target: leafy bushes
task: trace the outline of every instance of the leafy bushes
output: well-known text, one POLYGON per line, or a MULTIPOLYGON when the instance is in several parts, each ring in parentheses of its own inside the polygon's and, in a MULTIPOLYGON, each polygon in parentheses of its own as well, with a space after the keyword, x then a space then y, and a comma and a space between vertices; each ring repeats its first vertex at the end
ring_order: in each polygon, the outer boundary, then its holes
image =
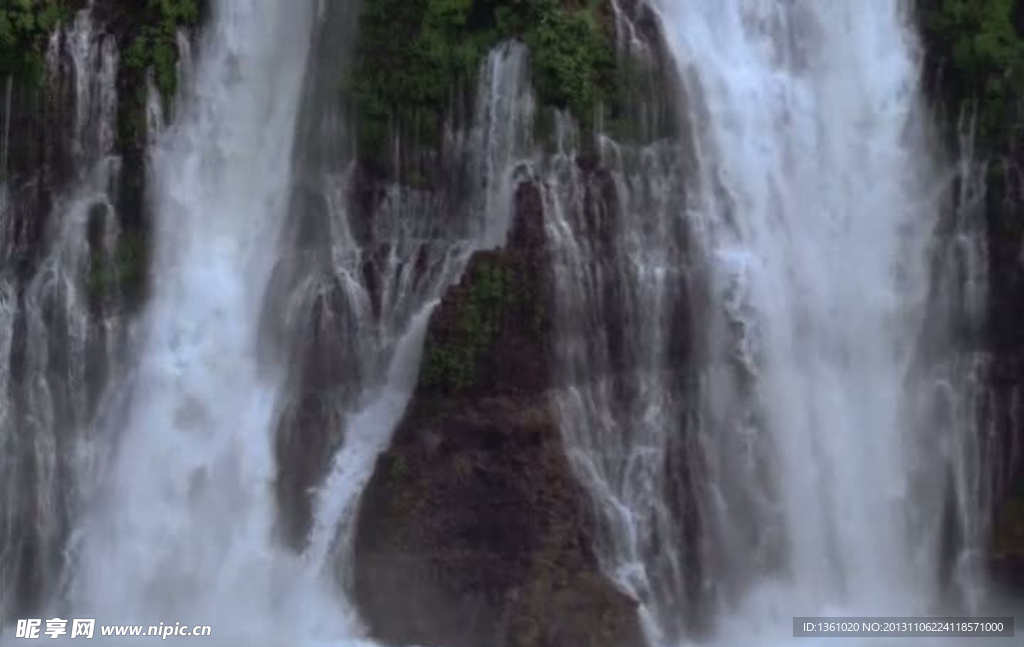
POLYGON ((548 2, 546 11, 525 33, 525 40, 531 52, 531 64, 534 85, 542 103, 560 108, 568 108, 583 124, 590 125, 596 105, 609 100, 615 72, 615 54, 610 35, 603 30, 593 12, 559 10, 554 2, 548 2))
POLYGON ((48 35, 59 23, 70 19, 75 11, 84 4, 81 0, 6 0, 0 10, 0 77, 13 76, 23 82, 37 83, 41 79, 44 68, 44 56, 48 35))
POLYGON ((1015 27, 1014 0, 923 0, 919 8, 922 13, 924 34, 930 55, 941 64, 942 97, 955 111, 966 101, 977 101, 978 132, 984 142, 998 145, 998 140, 1005 138, 1010 121, 1016 117, 1016 106, 1024 90, 1024 41, 1015 27))
POLYGON ((351 84, 355 115, 360 128, 356 139, 364 158, 385 148, 388 133, 395 127, 414 136, 416 143, 432 145, 439 141, 441 124, 452 109, 465 108, 482 60, 489 50, 502 39, 519 38, 529 45, 534 84, 540 104, 570 110, 585 125, 590 125, 596 105, 608 99, 614 88, 615 55, 610 23, 601 15, 602 1, 573 7, 560 0, 365 0, 361 21, 360 39, 351 84))
POLYGON ((140 27, 131 37, 124 50, 123 67, 129 74, 138 75, 150 68, 154 69, 154 81, 165 99, 174 95, 177 79, 176 71, 177 53, 176 34, 179 29, 193 27, 198 24, 201 16, 199 0, 146 0, 145 7, 135 19, 140 27))
MULTIPOLYGON (((173 95, 176 81, 175 66, 177 55, 175 38, 178 28, 197 25, 201 16, 201 0, 142 0, 127 4, 126 8, 115 8, 121 15, 115 16, 115 22, 127 23, 125 40, 122 44, 124 69, 130 74, 154 68, 156 84, 165 96, 173 95)), ((13 75, 21 80, 37 80, 41 76, 44 54, 48 36, 59 23, 69 21, 76 11, 84 7, 86 0, 5 0, 0 8, 0 76, 13 75)))
POLYGON ((118 131, 119 147, 126 163, 119 211, 125 214, 141 214, 144 178, 145 110, 147 96, 146 73, 152 68, 154 82, 166 105, 172 99, 177 89, 177 30, 195 28, 203 18, 207 0, 137 0, 129 6, 116 7, 110 19, 111 27, 117 35, 122 54, 121 65, 118 78, 118 131))

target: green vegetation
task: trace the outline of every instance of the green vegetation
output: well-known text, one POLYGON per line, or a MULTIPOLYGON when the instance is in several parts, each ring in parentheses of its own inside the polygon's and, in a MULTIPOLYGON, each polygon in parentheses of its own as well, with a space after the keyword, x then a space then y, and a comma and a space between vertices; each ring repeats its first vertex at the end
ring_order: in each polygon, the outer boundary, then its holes
POLYGON ((352 78, 347 80, 359 128, 357 140, 364 161, 384 163, 380 156, 386 149, 388 133, 397 128, 410 143, 432 146, 439 144, 442 124, 452 111, 466 110, 481 62, 489 49, 504 39, 517 38, 529 45, 533 82, 541 105, 570 110, 585 127, 591 126, 596 105, 609 101, 615 90, 615 55, 611 24, 601 13, 604 2, 596 0, 577 5, 565 0, 365 0, 361 20, 360 38, 352 78))
POLYGON ((13 76, 22 82, 37 83, 41 80, 44 70, 44 58, 48 35, 60 23, 71 19, 75 11, 85 3, 81 0, 5 0, 0 10, 0 77, 13 76))
POLYGON ((126 174, 123 178, 123 204, 118 207, 123 212, 136 212, 142 209, 145 132, 146 128, 147 72, 153 70, 153 79, 166 107, 173 98, 177 88, 177 31, 198 27, 204 15, 207 0, 138 0, 129 8, 120 9, 113 19, 122 53, 118 82, 119 99, 118 114, 118 129, 119 147, 125 159, 126 174))
MULTIPOLYGON (((153 69, 155 83, 165 100, 169 100, 176 91, 177 78, 175 66, 178 58, 176 34, 179 29, 195 27, 202 18, 205 0, 139 0, 121 8, 115 8, 108 27, 117 35, 122 54, 119 75, 119 88, 121 96, 121 113, 119 128, 123 143, 139 144, 146 96, 145 76, 148 69, 153 69)), ((85 6, 85 0, 3 0, 0 10, 0 79, 11 74, 21 82, 37 83, 42 79, 45 63, 45 51, 49 35, 60 23, 71 20, 75 12, 85 6)))
POLYGON ((163 99, 166 107, 177 90, 177 65, 178 55, 176 38, 179 29, 192 28, 199 24, 202 13, 201 0, 146 0, 126 19, 131 21, 131 28, 122 45, 122 61, 119 84, 122 96, 119 119, 119 133, 124 147, 140 146, 145 130, 146 72, 152 68, 154 82, 163 99))
MULTIPOLYGON (((131 25, 126 42, 122 43, 122 69, 130 75, 140 74, 152 66, 158 88, 166 96, 173 95, 176 83, 175 65, 177 58, 176 33, 179 28, 196 26, 201 18, 202 0, 142 0, 123 10, 126 15, 120 18, 131 25)), ((49 35, 57 25, 70 20, 76 11, 84 7, 86 0, 5 0, 0 8, 0 76, 13 75, 22 80, 38 80, 43 69, 45 48, 49 35)))
POLYGON ((1014 0, 924 0, 921 4, 924 33, 930 54, 942 65, 942 98, 952 110, 958 110, 966 101, 977 101, 978 131, 983 143, 999 147, 1009 139, 1008 130, 1016 116, 1016 106, 1024 90, 1024 41, 1014 27, 1014 0))
POLYGON ((141 291, 146 275, 146 243, 140 234, 125 234, 120 237, 112 253, 108 255, 98 250, 91 255, 89 272, 86 281, 86 290, 91 299, 98 299, 118 293, 129 298, 141 291))
POLYGON ((616 60, 611 33, 604 32, 595 9, 572 11, 559 10, 549 5, 548 14, 535 21, 525 32, 525 41, 531 52, 532 79, 542 104, 570 110, 583 124, 588 125, 598 104, 609 100, 615 79, 616 60))
POLYGON ((154 72, 154 82, 166 101, 170 99, 176 90, 177 76, 175 67, 178 59, 176 36, 179 29, 196 27, 201 17, 200 0, 146 0, 143 6, 134 19, 140 26, 123 48, 123 69, 131 76, 141 76, 151 67, 154 72))
POLYGON ((500 331, 502 322, 513 300, 511 271, 499 263, 488 263, 476 267, 467 277, 470 286, 464 291, 460 290, 453 325, 444 339, 430 339, 425 347, 422 374, 423 386, 445 392, 457 391, 473 386, 477 381, 477 373, 482 359, 488 349, 493 346, 500 331))

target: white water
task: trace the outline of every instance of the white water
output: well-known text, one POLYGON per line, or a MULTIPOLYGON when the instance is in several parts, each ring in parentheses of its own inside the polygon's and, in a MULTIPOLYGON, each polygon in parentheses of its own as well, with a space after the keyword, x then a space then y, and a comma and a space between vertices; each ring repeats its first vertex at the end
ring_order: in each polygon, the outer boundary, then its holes
MULTIPOLYGON (((778 534, 775 545, 725 544, 722 568, 751 563, 767 575, 749 574, 734 591, 723 591, 723 639, 757 635, 756 626, 787 626, 792 615, 914 615, 927 612, 935 601, 937 555, 933 544, 916 542, 909 515, 917 508, 940 510, 945 473, 938 469, 912 482, 912 458, 930 448, 912 444, 910 398, 919 384, 910 367, 926 312, 929 281, 927 250, 938 213, 941 182, 922 124, 927 120, 919 99, 917 43, 899 0, 836 0, 808 3, 737 0, 683 4, 667 0, 657 3, 670 49, 686 86, 700 172, 690 200, 710 269, 713 301, 711 360, 704 386, 702 440, 713 499, 709 506, 712 527, 727 538, 734 508, 754 502, 766 520, 762 535, 778 534)), ((926 441, 932 446, 948 441, 937 428, 926 441)))
MULTIPOLYGON (((67 137, 54 137, 69 155, 73 173, 59 186, 48 187, 52 201, 46 214, 32 198, 35 183, 44 182, 45 174, 8 178, 8 149, 13 83, 7 79, 3 111, 3 149, 1 154, 4 184, 0 188, 0 255, 7 267, 0 281, 0 440, 5 458, 0 473, 5 493, 0 514, 0 567, 5 569, 1 590, 19 579, 43 579, 46 587, 54 587, 62 566, 59 556, 69 513, 79 496, 72 473, 88 460, 90 403, 87 356, 99 374, 116 361, 110 343, 122 324, 106 298, 98 297, 100 312, 91 312, 88 303, 96 261, 105 262, 114 253, 119 233, 112 205, 119 177, 119 160, 113 152, 117 100, 115 86, 119 56, 112 38, 102 37, 85 9, 51 35, 46 55, 48 81, 56 88, 63 84, 74 109, 67 117, 67 137), (39 249, 39 259, 22 286, 12 269, 30 239, 25 229, 37 226, 37 219, 45 219, 44 245, 39 249), (103 224, 103 236, 90 243, 87 232, 94 216, 103 224), (22 561, 27 546, 35 562, 22 561), (14 203, 27 195, 28 206, 14 203), (17 373, 15 355, 21 354, 17 373), (23 336, 15 332, 21 324, 23 336)), ((10 598, 0 601, 0 617, 9 609, 10 598)))
POLYGON ((529 154, 534 101, 526 73, 526 49, 520 44, 499 44, 489 53, 480 70, 475 121, 464 142, 455 141, 456 133, 449 133, 451 146, 463 147, 473 168, 474 192, 464 213, 453 214, 419 202, 421 197, 396 186, 376 216, 374 239, 363 253, 373 253, 373 243, 387 243, 389 250, 381 272, 383 313, 378 323, 367 312, 368 293, 365 284, 352 285, 360 267, 351 264, 353 243, 344 211, 335 214, 344 233, 335 243, 336 267, 354 293, 348 296, 361 312, 356 334, 367 345, 376 359, 390 357, 382 380, 374 376, 364 379, 362 399, 345 416, 345 438, 315 499, 313 527, 306 556, 315 571, 329 566, 328 558, 333 555, 342 560, 344 584, 352 583, 352 545, 359 496, 372 474, 376 459, 386 448, 416 386, 425 331, 434 307, 448 287, 458 280, 473 251, 503 244, 512 220, 512 189, 517 164, 529 154), (428 268, 417 277, 418 263, 428 268))
POLYGON ((919 92, 919 56, 907 9, 899 0, 824 0, 812 3, 753 0, 682 2, 652 1, 683 86, 678 101, 692 138, 689 155, 663 143, 635 149, 604 143, 603 159, 615 183, 619 204, 600 208, 582 187, 595 183, 555 157, 549 182, 549 236, 554 248, 562 387, 555 399, 573 466, 592 493, 601 522, 596 545, 607 573, 638 601, 647 638, 654 645, 677 644, 708 616, 714 644, 788 644, 793 616, 920 615, 937 610, 939 543, 947 475, 955 473, 963 508, 970 508, 972 457, 961 445, 971 436, 972 398, 963 379, 933 389, 933 366, 956 367, 943 322, 930 322, 930 345, 922 345, 926 318, 973 311, 983 291, 983 258, 963 204, 956 223, 965 257, 934 286, 929 263, 934 230, 954 172, 937 162, 919 92), (952 389, 955 414, 933 426, 925 415, 952 389), (695 382, 684 375, 686 365, 704 367, 695 382))
POLYGON ((683 203, 681 180, 684 170, 676 145, 663 143, 635 151, 603 141, 603 160, 610 172, 605 180, 586 175, 575 162, 576 132, 563 118, 558 125, 560 153, 552 157, 546 171, 545 216, 554 265, 558 378, 560 385, 552 398, 575 474, 589 488, 599 516, 596 541, 605 572, 625 591, 642 603, 641 613, 653 642, 662 639, 657 617, 684 617, 686 556, 697 551, 679 534, 680 511, 667 502, 672 484, 686 478, 666 458, 683 438, 686 394, 676 378, 690 369, 670 351, 676 327, 686 328, 677 318, 687 287, 687 263, 677 210, 683 203), (600 196, 614 190, 614 202, 608 205, 600 196))
POLYGON ((393 208, 383 207, 374 232, 390 250, 382 284, 383 320, 369 318, 367 287, 360 284, 361 251, 349 233, 343 192, 326 177, 322 188, 334 209, 333 267, 359 320, 357 346, 367 362, 387 367, 382 375, 370 372, 352 409, 344 412, 344 441, 317 496, 309 548, 300 556, 275 543, 273 434, 287 367, 260 363, 258 327, 288 208, 294 139, 314 11, 310 3, 218 2, 194 70, 185 70, 183 88, 169 129, 157 133, 164 117, 154 96, 148 111, 153 135, 150 186, 154 215, 153 286, 133 369, 112 386, 112 398, 93 446, 100 458, 80 476, 89 498, 70 543, 68 594, 55 602, 50 614, 97 618, 99 623, 210 624, 220 644, 362 645, 363 627, 337 581, 337 561, 348 563, 357 499, 413 391, 427 320, 441 293, 459 274, 472 251, 502 238, 510 220, 510 178, 530 125, 528 108, 512 121, 513 105, 532 105, 521 46, 499 47, 482 69, 479 125, 470 139, 481 148, 480 194, 466 211, 467 224, 434 240, 436 229, 396 187, 393 208), (411 275, 425 254, 432 271, 427 280, 411 275))
MULTIPOLYGON (((496 51, 487 62, 480 105, 482 209, 469 237, 429 241, 411 199, 397 195, 378 235, 399 240, 388 259, 384 321, 366 321, 363 340, 388 370, 365 384, 357 406, 346 413, 345 440, 317 497, 310 549, 293 556, 272 545, 273 504, 271 435, 282 375, 257 361, 255 329, 286 209, 294 128, 312 8, 251 1, 223 4, 171 130, 161 136, 153 163, 157 220, 156 281, 137 369, 126 380, 130 408, 103 442, 118 449, 106 469, 112 472, 72 545, 79 566, 72 584, 72 609, 108 622, 210 622, 218 636, 259 644, 351 644, 363 629, 325 574, 334 551, 346 558, 356 499, 411 394, 426 320, 438 295, 460 272, 468 251, 504 236, 512 172, 530 122, 521 98, 523 51, 496 51), (428 285, 417 285, 407 261, 432 243, 439 248, 428 285)), ((739 346, 758 387, 750 396, 713 371, 706 391, 710 431, 728 430, 747 406, 770 455, 750 454, 750 464, 771 463, 779 504, 758 499, 790 542, 787 576, 754 589, 730 618, 723 614, 720 641, 740 644, 780 642, 794 613, 916 612, 931 593, 928 556, 919 559, 901 526, 909 491, 899 435, 901 391, 925 287, 923 245, 932 212, 924 150, 904 140, 900 119, 890 119, 885 100, 898 118, 914 110, 913 60, 890 4, 845 2, 808 9, 757 3, 759 24, 774 25, 770 36, 740 21, 740 0, 701 10, 665 1, 664 20, 675 52, 702 108, 695 108, 702 174, 692 207, 701 222, 726 315, 748 336, 738 340, 723 326, 717 348, 726 364, 739 346), (805 58, 764 55, 781 41, 802 43, 813 32, 816 46, 805 58), (913 261, 896 278, 895 259, 913 261)), ((576 459, 606 491, 617 525, 609 540, 617 580, 647 598, 644 610, 651 625, 665 624, 684 567, 673 553, 651 560, 651 551, 676 539, 659 497, 668 478, 663 458, 672 446, 662 434, 682 412, 664 373, 674 293, 682 284, 672 217, 679 196, 661 182, 680 170, 654 150, 642 154, 641 175, 615 174, 627 214, 651 213, 654 227, 623 227, 618 271, 638 289, 626 296, 642 351, 640 388, 652 398, 606 426, 633 424, 632 447, 600 446, 600 461, 582 452, 576 459), (629 449, 635 450, 624 470, 614 466, 629 449)), ((580 409, 582 422, 608 413, 612 384, 598 382, 562 400, 563 418, 580 409)), ((337 269, 360 304, 367 303, 350 235, 335 241, 337 269)), ((719 471, 712 464, 711 484, 740 499, 763 485, 753 474, 719 471)), ((556 232, 569 263, 602 258, 601 244, 566 230, 556 232)), ((553 227, 581 227, 556 209, 574 197, 553 203, 553 227)), ((722 508, 719 532, 725 533, 731 511, 722 508)), ((578 191, 578 177, 555 188, 578 191)), ((745 564, 742 544, 729 556, 745 564)))
POLYGON ((177 621, 215 625, 222 637, 296 638, 317 608, 283 621, 280 596, 289 564, 269 543, 274 516, 271 492, 273 469, 270 432, 282 375, 278 367, 257 365, 256 326, 289 196, 291 154, 313 16, 311 2, 217 2, 198 68, 187 79, 175 124, 160 136, 151 153, 150 196, 155 216, 152 290, 136 367, 119 387, 129 403, 123 417, 112 421, 102 441, 114 452, 100 469, 98 490, 71 545, 76 562, 72 572, 70 603, 77 615, 148 624, 177 621))

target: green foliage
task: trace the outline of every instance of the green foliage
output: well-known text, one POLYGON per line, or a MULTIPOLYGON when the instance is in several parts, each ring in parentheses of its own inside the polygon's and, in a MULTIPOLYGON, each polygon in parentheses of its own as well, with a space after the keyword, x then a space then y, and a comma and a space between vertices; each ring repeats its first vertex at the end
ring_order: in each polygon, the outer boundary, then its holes
POLYGON ((145 106, 147 98, 146 74, 148 70, 153 70, 153 80, 166 106, 177 91, 177 31, 196 27, 202 19, 206 0, 139 0, 136 6, 122 9, 115 21, 125 24, 121 45, 122 54, 118 85, 120 97, 118 119, 118 132, 121 149, 131 167, 125 177, 126 191, 141 195, 142 176, 134 170, 141 162, 145 131, 145 106))
POLYGON ((176 37, 178 29, 193 27, 198 24, 201 15, 199 0, 146 0, 142 15, 136 19, 141 26, 124 48, 123 67, 127 74, 140 78, 149 67, 153 69, 156 86, 166 100, 173 96, 177 85, 176 65, 178 56, 176 37))
POLYGON ((468 278, 472 281, 468 290, 457 304, 456 321, 450 338, 440 341, 430 339, 425 349, 422 374, 423 383, 425 387, 446 392, 456 391, 471 387, 476 383, 479 366, 486 351, 496 340, 504 316, 512 301, 511 271, 499 264, 488 264, 477 267, 468 278))
POLYGON ((75 10, 81 7, 81 0, 5 0, 0 9, 0 77, 11 75, 24 82, 38 83, 44 71, 44 56, 48 35, 60 23, 71 19, 75 10))
POLYGON ((357 142, 364 160, 382 165, 389 133, 398 128, 414 144, 436 146, 440 140, 442 124, 453 108, 464 106, 475 83, 480 64, 488 51, 502 39, 519 38, 529 46, 534 83, 541 105, 570 109, 585 125, 589 125, 596 105, 607 98, 614 83, 615 53, 610 30, 598 14, 604 0, 592 0, 589 6, 571 7, 557 0, 365 0, 361 17, 360 37, 352 78, 348 80, 359 127, 357 142))
MULTIPOLYGON (((141 0, 122 10, 129 14, 127 21, 132 27, 127 42, 122 44, 123 56, 122 65, 127 74, 140 74, 150 67, 154 69, 157 86, 166 97, 174 93, 176 81, 175 66, 177 55, 175 38, 178 28, 196 26, 201 16, 201 0, 141 0)), ((75 12, 86 4, 83 0, 4 0, 0 9, 0 76, 12 74, 20 79, 35 81, 40 78, 43 66, 43 57, 48 36, 59 23, 69 21, 75 12)))
POLYGON ((360 44, 356 53, 355 73, 352 87, 359 126, 358 143, 360 150, 369 155, 385 149, 388 132, 395 126, 417 134, 429 144, 438 137, 444 108, 453 101, 455 91, 472 80, 476 65, 489 43, 497 38, 484 24, 478 29, 470 28, 472 0, 367 0, 362 7, 360 44))
POLYGON ((554 0, 542 4, 546 6, 545 14, 525 32, 525 39, 531 53, 531 66, 534 85, 543 104, 568 109, 586 126, 590 125, 596 105, 608 99, 607 89, 614 80, 616 62, 615 53, 608 35, 602 31, 591 12, 583 10, 570 12, 560 9, 554 0))
POLYGON ((996 144, 1006 138, 1012 113, 1024 87, 1024 41, 1016 31, 1013 22, 1014 0, 928 0, 922 3, 924 30, 931 54, 945 63, 943 81, 944 97, 955 109, 967 101, 977 101, 978 132, 984 142, 996 144))
POLYGON ((98 252, 92 255, 89 272, 86 281, 86 291, 91 298, 97 299, 116 294, 130 296, 139 292, 145 279, 147 257, 145 240, 139 235, 126 235, 120 237, 112 253, 108 255, 98 252))

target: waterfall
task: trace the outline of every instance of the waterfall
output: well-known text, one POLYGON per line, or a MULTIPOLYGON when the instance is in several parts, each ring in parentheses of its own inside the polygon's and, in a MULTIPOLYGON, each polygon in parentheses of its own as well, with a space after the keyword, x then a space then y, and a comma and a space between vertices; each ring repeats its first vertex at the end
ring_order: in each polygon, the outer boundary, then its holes
POLYGON ((116 362, 115 341, 122 323, 118 312, 91 286, 97 267, 115 252, 119 233, 113 208, 120 168, 113 150, 118 56, 114 41, 96 29, 88 9, 52 34, 47 51, 48 81, 57 93, 66 91, 73 110, 65 122, 53 120, 54 140, 64 147, 71 173, 57 181, 47 175, 15 175, 7 146, 12 107, 12 83, 8 79, 4 111, 4 204, 0 205, 3 233, 0 237, 0 255, 5 265, 0 277, 0 439, 5 459, 0 471, 5 495, 0 512, 0 618, 5 618, 51 592, 63 567, 63 548, 72 514, 81 494, 74 475, 89 463, 90 421, 96 401, 96 378, 116 362), (36 202, 26 197, 41 189, 51 192, 48 200, 36 202))
POLYGON ((941 526, 950 488, 957 490, 961 513, 976 504, 968 481, 980 472, 967 449, 978 404, 965 378, 945 385, 966 366, 955 350, 955 318, 976 320, 984 281, 978 228, 968 224, 976 196, 967 188, 949 218, 949 233, 936 250, 936 232, 957 169, 938 160, 919 90, 918 45, 904 6, 898 1, 791 3, 750 0, 688 3, 652 2, 680 82, 678 107, 690 134, 675 147, 663 142, 641 147, 601 143, 607 177, 594 177, 553 159, 549 236, 554 249, 562 384, 555 398, 573 467, 592 493, 602 530, 597 543, 609 576, 639 600, 649 642, 670 645, 688 634, 717 633, 725 640, 755 640, 764 629, 785 631, 793 615, 911 615, 929 613, 940 603, 941 526), (957 412, 940 421, 933 417, 951 388, 957 412), (947 252, 963 259, 943 275, 929 265, 949 266, 947 252))
MULTIPOLYGON (((936 178, 923 137, 913 126, 924 119, 918 101, 916 48, 897 2, 831 3, 824 5, 735 2, 683 12, 667 2, 662 9, 667 38, 696 105, 689 117, 701 132, 697 140, 700 174, 692 208, 707 222, 702 243, 711 265, 712 299, 721 304, 707 384, 706 445, 715 445, 723 435, 746 434, 751 467, 765 471, 763 478, 723 470, 709 474, 727 509, 772 490, 767 524, 776 524, 785 544, 778 556, 793 587, 794 604, 815 608, 847 601, 877 612, 921 608, 920 571, 934 562, 909 544, 904 515, 913 504, 907 466, 914 449, 905 442, 903 409, 910 362, 921 327, 928 286, 926 253, 939 205, 930 195, 936 178), (735 354, 741 348, 741 374, 750 385, 736 387, 735 354)), ((739 545, 743 554, 759 547, 739 545)))
POLYGON ((196 47, 179 33, 178 88, 170 109, 148 78, 146 187, 152 285, 141 318, 127 326, 110 268, 129 242, 116 209, 121 162, 116 150, 118 54, 114 38, 93 24, 92 5, 54 33, 48 49, 49 91, 71 95, 52 120, 63 142, 40 177, 26 179, 9 144, 21 97, 9 77, 0 104, 0 482, 0 622, 31 615, 96 618, 99 624, 210 624, 215 644, 370 646, 353 595, 355 534, 361 494, 414 395, 430 316, 476 252, 505 244, 518 183, 530 181, 542 195, 556 335, 551 402, 574 474, 591 495, 596 553, 609 580, 636 600, 648 644, 661 647, 702 640, 720 644, 779 643, 797 615, 919 615, 950 608, 985 609, 981 560, 999 460, 1020 460, 1018 447, 1001 459, 991 410, 1018 416, 1020 393, 997 393, 985 385, 992 361, 973 346, 986 297, 985 250, 979 223, 985 169, 970 155, 971 125, 966 119, 960 160, 948 163, 935 152, 918 89, 918 45, 901 0, 639 0, 611 0, 621 50, 642 56, 632 88, 673 94, 673 101, 638 99, 625 110, 642 145, 599 134, 592 148, 567 114, 555 111, 553 153, 540 155, 532 138, 536 110, 525 44, 502 42, 482 60, 471 117, 442 123, 437 149, 396 123, 387 148, 400 158, 389 172, 360 163, 338 80, 346 74, 357 1, 211 0, 211 16, 196 47), (19 213, 19 190, 52 181, 45 213, 19 213), (664 53, 676 73, 663 87, 654 60, 664 53), (647 42, 656 21, 665 43, 647 42), (673 102, 680 121, 664 125, 673 102), (651 25, 631 22, 650 9, 651 25))
MULTIPOLYGON (((554 264, 558 381, 553 400, 575 473, 594 495, 599 521, 598 551, 607 573, 624 589, 639 600, 649 631, 657 624, 655 616, 685 619, 697 560, 686 556, 698 548, 675 517, 674 497, 689 487, 684 469, 667 458, 678 451, 687 428, 685 405, 688 391, 688 294, 691 274, 686 258, 687 236, 676 208, 683 203, 684 154, 677 145, 664 142, 637 149, 601 142, 607 173, 584 172, 575 162, 577 133, 564 117, 558 125, 560 150, 545 168, 547 226, 554 264)), ((661 642, 657 631, 650 640, 661 642)))
MULTIPOLYGON (((314 497, 306 557, 315 572, 330 565, 329 557, 341 562, 341 578, 346 589, 352 586, 352 545, 359 496, 371 476, 377 457, 385 450, 416 386, 425 331, 432 311, 447 288, 457 282, 473 252, 503 244, 512 219, 512 189, 518 165, 529 157, 534 100, 526 72, 526 48, 520 43, 503 43, 492 49, 480 68, 473 125, 463 133, 450 128, 448 144, 468 180, 466 194, 437 201, 424 191, 391 184, 365 239, 357 242, 358 215, 342 207, 342 201, 332 201, 332 278, 346 285, 331 315, 342 318, 346 312, 358 314, 356 319, 336 329, 337 345, 353 344, 337 353, 350 367, 348 378, 358 380, 344 389, 356 394, 338 416, 343 434, 324 479, 314 497)), ((439 191, 462 190, 459 181, 439 191)), ((336 182, 323 181, 328 194, 336 182)), ((299 296, 297 302, 310 301, 308 296, 299 296)), ((337 401, 346 403, 343 392, 337 401)))
POLYGON ((524 45, 505 43, 491 52, 482 65, 476 113, 472 127, 448 127, 447 141, 465 184, 453 183, 449 191, 472 187, 456 200, 435 200, 430 193, 389 182, 369 224, 349 203, 351 187, 359 182, 353 162, 344 153, 297 167, 300 132, 328 126, 338 133, 336 112, 311 125, 302 103, 317 94, 303 92, 318 13, 312 3, 218 2, 195 55, 182 56, 182 91, 166 121, 151 84, 149 198, 153 215, 152 290, 127 367, 115 376, 88 440, 89 459, 76 473, 82 495, 69 545, 66 590, 55 596, 46 613, 96 618, 105 623, 211 624, 217 638, 256 644, 358 644, 364 632, 346 590, 357 499, 415 387, 426 324, 434 306, 477 249, 502 243, 511 219, 511 184, 519 161, 528 157, 533 99, 527 82, 524 45), (305 470, 280 454, 291 433, 326 433, 330 468, 308 485, 314 492, 307 536, 299 551, 278 541, 283 508, 274 493, 291 470, 305 470), (316 425, 308 425, 303 397, 324 379, 322 369, 339 378, 324 393, 331 409, 316 425), (325 370, 321 342, 331 345, 325 370), (325 227, 310 238, 309 226, 325 227))
POLYGON ((283 376, 276 366, 259 364, 256 350, 259 315, 287 205, 297 111, 313 18, 312 3, 214 2, 212 23, 206 32, 196 70, 189 74, 172 123, 152 144, 149 174, 149 197, 153 212, 152 293, 145 313, 133 367, 112 386, 119 402, 102 418, 97 440, 103 460, 94 472, 101 475, 70 546, 74 557, 67 603, 77 614, 152 625, 173 618, 220 626, 222 635, 236 633, 272 640, 284 625, 270 610, 281 588, 281 561, 269 543, 274 511, 270 494, 273 472, 270 431, 283 376))
MULTIPOLYGON (((0 136, 0 185, 4 186, 3 193, 6 194, 6 187, 8 171, 9 146, 11 110, 11 102, 13 91, 13 76, 8 75, 4 84, 3 123, 2 136, 0 136)), ((0 201, 0 208, 4 204, 0 201)))
POLYGON ((669 2, 660 6, 666 36, 693 104, 687 114, 695 130, 700 169, 691 208, 703 222, 701 245, 708 259, 713 303, 711 355, 703 387, 702 444, 706 456, 739 450, 722 439, 742 434, 745 465, 708 461, 708 480, 716 496, 710 522, 724 534, 729 512, 747 505, 763 512, 764 527, 778 539, 769 547, 742 542, 723 548, 722 569, 754 566, 766 573, 758 580, 745 573, 737 590, 720 592, 749 618, 839 610, 863 614, 926 613, 938 602, 936 543, 917 539, 937 535, 948 471, 931 458, 950 441, 951 426, 925 428, 913 400, 931 379, 918 369, 919 353, 938 355, 949 349, 920 342, 926 323, 933 329, 943 326, 926 318, 949 313, 931 311, 928 258, 942 204, 944 176, 928 140, 927 117, 919 95, 917 44, 900 1, 803 5, 740 1, 683 12, 669 2))
POLYGON ((1005 467, 1012 467, 1014 448, 1003 448, 997 434, 998 411, 1015 411, 1016 389, 1007 394, 991 383, 993 359, 986 350, 984 323, 987 317, 989 260, 985 226, 987 164, 975 156, 973 115, 965 112, 958 123, 958 159, 948 165, 953 181, 947 186, 934 255, 929 316, 919 361, 925 363, 924 374, 932 377, 931 382, 921 380, 916 411, 918 443, 931 443, 932 453, 918 451, 916 470, 949 473, 944 500, 932 499, 932 505, 943 505, 942 512, 916 505, 917 525, 932 524, 919 540, 940 555, 939 586, 950 586, 966 609, 976 613, 985 607, 988 587, 985 559, 991 534, 991 519, 1005 467))

